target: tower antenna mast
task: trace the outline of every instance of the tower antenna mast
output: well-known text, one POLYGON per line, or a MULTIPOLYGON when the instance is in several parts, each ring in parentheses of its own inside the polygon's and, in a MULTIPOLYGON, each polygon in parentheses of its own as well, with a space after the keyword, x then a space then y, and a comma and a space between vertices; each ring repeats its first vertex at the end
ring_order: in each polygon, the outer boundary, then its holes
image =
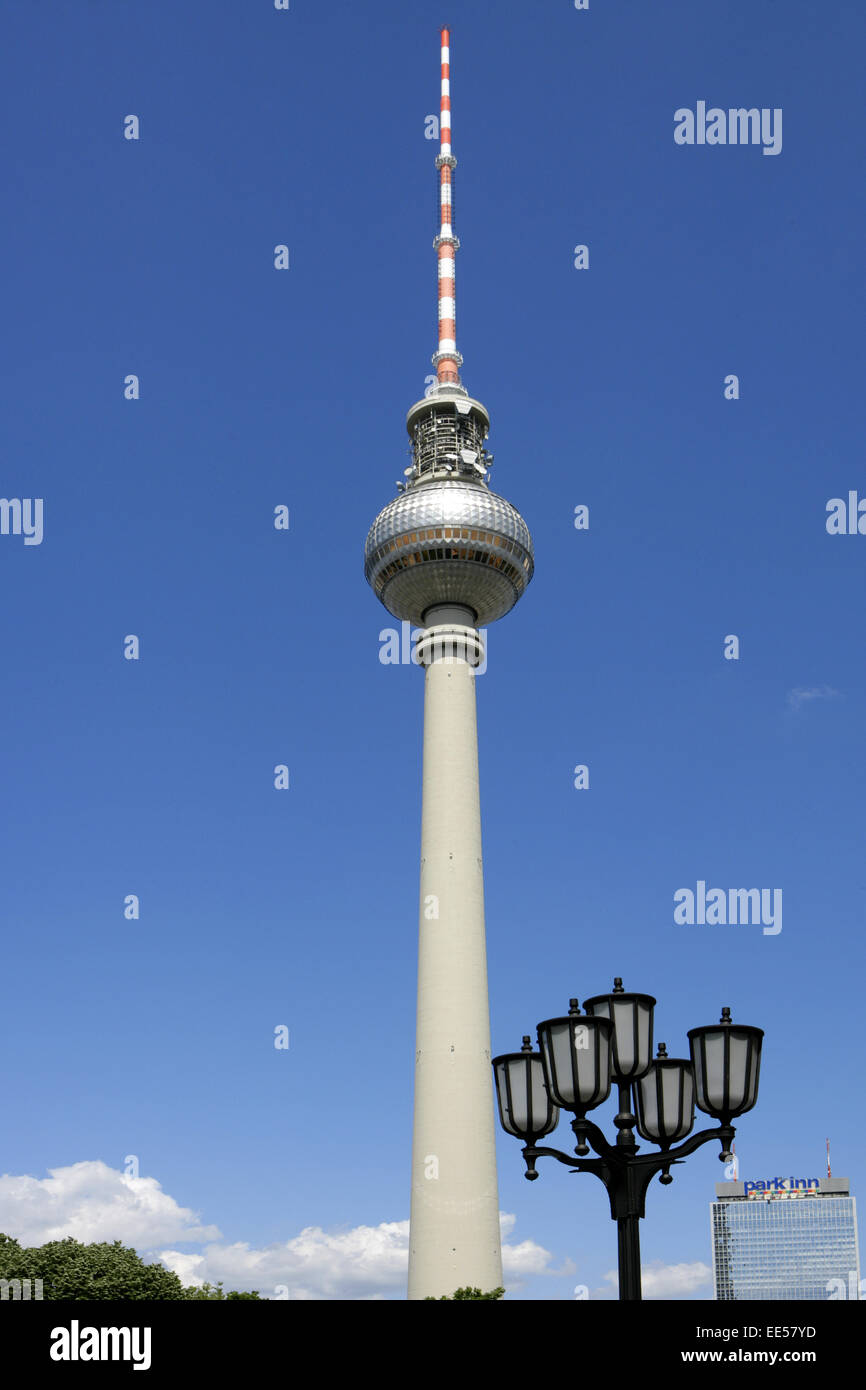
POLYGON ((453 174, 457 161, 452 152, 451 136, 450 65, 450 31, 443 27, 441 35, 440 151, 435 163, 439 173, 439 232, 434 242, 438 260, 438 350, 433 359, 439 384, 451 387, 460 386, 459 369, 463 360, 456 347, 456 276, 455 253, 460 244, 453 231, 453 174))

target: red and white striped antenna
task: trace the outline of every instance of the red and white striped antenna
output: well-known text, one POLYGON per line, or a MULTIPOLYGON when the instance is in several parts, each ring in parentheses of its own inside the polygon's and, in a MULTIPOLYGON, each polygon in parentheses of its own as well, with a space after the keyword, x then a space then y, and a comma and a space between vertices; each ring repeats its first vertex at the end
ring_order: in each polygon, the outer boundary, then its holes
POLYGON ((456 347, 456 304, 455 253, 460 243, 453 233, 452 214, 452 174, 457 162, 452 153, 451 138, 450 65, 450 31, 443 27, 441 35, 440 151, 436 160, 439 176, 440 229, 434 243, 438 259, 438 348, 432 359, 440 386, 460 387, 459 369, 463 360, 456 347))
POLYGON ((826 1140, 827 1168, 827 1177, 832 1178, 830 1155, 830 1142, 828 1137, 826 1140))

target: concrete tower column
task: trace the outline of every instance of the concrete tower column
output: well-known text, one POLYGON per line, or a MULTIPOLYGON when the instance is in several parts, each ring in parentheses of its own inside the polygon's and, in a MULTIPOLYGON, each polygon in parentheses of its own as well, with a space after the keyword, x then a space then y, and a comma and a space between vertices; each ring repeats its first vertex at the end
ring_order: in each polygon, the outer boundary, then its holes
POLYGON ((409 1271, 409 1299, 438 1296, 470 1284, 487 1291, 502 1284, 487 981, 475 690, 475 669, 484 654, 473 611, 458 605, 442 606, 425 613, 426 630, 417 645, 418 659, 425 667, 425 694, 417 1016, 409 1271))
POLYGON ((511 611, 533 578, 534 560, 531 533, 517 508, 487 485, 493 455, 485 448, 491 421, 485 405, 467 393, 458 373, 463 361, 456 345, 455 255, 460 243, 454 232, 450 33, 441 29, 440 151, 436 160, 440 193, 440 230, 434 241, 438 263, 438 351, 431 357, 438 376, 405 417, 413 455, 394 498, 377 515, 365 543, 365 574, 376 595, 395 618, 424 628, 415 652, 425 668, 425 704, 419 954, 409 1273, 409 1298, 448 1295, 463 1285, 488 1291, 502 1284, 486 957, 474 680, 483 652, 479 631, 511 611))

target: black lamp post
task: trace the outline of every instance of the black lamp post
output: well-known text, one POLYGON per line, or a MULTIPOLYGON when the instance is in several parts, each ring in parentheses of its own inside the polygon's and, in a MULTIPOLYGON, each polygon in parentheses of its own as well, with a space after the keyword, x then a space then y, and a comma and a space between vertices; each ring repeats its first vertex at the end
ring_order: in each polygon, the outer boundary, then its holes
POLYGON ((733 1023, 725 1007, 719 1024, 689 1030, 690 1060, 669 1058, 663 1042, 652 1060, 653 997, 625 992, 618 977, 611 993, 585 1000, 586 1015, 581 1015, 577 999, 570 999, 569 1015, 538 1024, 539 1051, 533 1053, 529 1036, 524 1036, 522 1052, 502 1055, 493 1060, 501 1123, 507 1132, 523 1140, 527 1180, 537 1179, 536 1159, 548 1155, 569 1166, 572 1172, 592 1172, 604 1182, 618 1230, 619 1299, 641 1300, 639 1221, 645 1214, 646 1190, 655 1173, 664 1186, 674 1181, 669 1169, 714 1137, 721 1141, 721 1161, 728 1162, 735 1131, 730 1120, 752 1108, 756 1102, 763 1030, 733 1023), (536 1143, 557 1126, 560 1108, 572 1112, 577 1158, 536 1143), (613 1081, 618 1087, 617 1139, 611 1146, 600 1129, 585 1116, 608 1098, 613 1081), (686 1139, 694 1123, 695 1106, 719 1121, 719 1128, 701 1131, 686 1139), (634 1128, 641 1137, 659 1145, 659 1150, 639 1155, 634 1128))

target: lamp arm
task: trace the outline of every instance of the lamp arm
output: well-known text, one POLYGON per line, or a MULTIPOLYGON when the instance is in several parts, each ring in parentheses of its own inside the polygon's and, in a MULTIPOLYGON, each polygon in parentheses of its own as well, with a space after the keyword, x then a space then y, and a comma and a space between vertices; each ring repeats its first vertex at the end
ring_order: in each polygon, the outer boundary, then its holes
POLYGON ((595 1173, 602 1181, 606 1181, 607 1166, 603 1158, 587 1159, 580 1159, 556 1149, 548 1147, 540 1147, 533 1145, 526 1145, 522 1151, 527 1167, 526 1177, 532 1180, 540 1176, 535 1169, 535 1160, 539 1157, 550 1156, 569 1167, 573 1171, 595 1173))
POLYGON ((601 1164, 617 1158, 617 1148, 608 1144, 602 1131, 596 1124, 578 1115, 571 1125, 579 1139, 587 1139, 594 1152, 599 1155, 598 1159, 585 1159, 566 1154, 556 1149, 539 1147, 530 1144, 523 1149, 524 1156, 551 1156, 579 1171, 596 1171, 601 1164))
POLYGON ((650 1168, 654 1171, 666 1167, 670 1164, 682 1161, 704 1144, 715 1139, 724 1141, 723 1158, 728 1150, 729 1144, 733 1141, 736 1132, 733 1126, 722 1124, 718 1128, 700 1131, 692 1135, 676 1147, 633 1156, 630 1161, 637 1166, 650 1168))
POLYGON ((594 1152, 599 1155, 602 1160, 610 1160, 615 1158, 617 1153, 616 1146, 608 1143, 602 1130, 592 1122, 583 1117, 579 1117, 571 1123, 577 1137, 587 1139, 594 1152))
POLYGON ((579 1158, 554 1148, 529 1144, 522 1149, 527 1168, 526 1177, 533 1181, 539 1176, 534 1163, 538 1157, 552 1157, 569 1167, 572 1171, 593 1173, 608 1185, 611 1173, 628 1166, 634 1170, 642 1170, 646 1183, 656 1171, 667 1170, 672 1164, 680 1162, 704 1144, 716 1139, 724 1142, 723 1158, 735 1136, 734 1126, 722 1124, 718 1128, 705 1130, 692 1135, 676 1147, 644 1153, 631 1153, 626 1159, 616 1147, 607 1143, 603 1133, 594 1123, 583 1120, 582 1133, 598 1156, 591 1159, 579 1158))
POLYGON ((593 1159, 577 1158, 553 1148, 528 1145, 523 1148, 527 1179, 534 1180, 539 1176, 535 1166, 537 1158, 549 1156, 566 1165, 573 1172, 593 1174, 601 1180, 607 1190, 612 1218, 618 1220, 643 1217, 645 1213, 645 1199, 649 1184, 655 1174, 661 1171, 663 1184, 671 1181, 669 1170, 672 1165, 680 1162, 707 1142, 717 1138, 724 1143, 723 1158, 735 1134, 733 1126, 723 1124, 717 1128, 698 1132, 675 1148, 643 1154, 622 1152, 607 1144, 601 1131, 594 1125, 587 1125, 583 1132, 600 1156, 593 1159))

